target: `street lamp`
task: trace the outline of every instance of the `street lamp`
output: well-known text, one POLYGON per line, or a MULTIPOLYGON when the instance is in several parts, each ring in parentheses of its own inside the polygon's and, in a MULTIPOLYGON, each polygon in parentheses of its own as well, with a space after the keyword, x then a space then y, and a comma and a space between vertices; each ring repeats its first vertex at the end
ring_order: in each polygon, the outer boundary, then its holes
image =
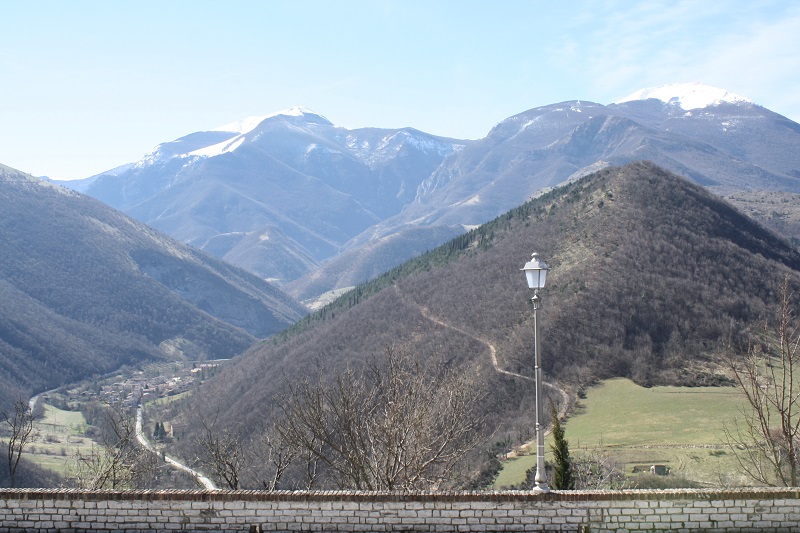
POLYGON ((531 258, 521 270, 525 272, 529 288, 534 290, 532 299, 533 307, 534 336, 536 416, 535 424, 537 456, 534 493, 549 493, 550 489, 547 484, 545 467, 543 430, 541 424, 543 417, 542 384, 537 314, 540 304, 539 290, 544 287, 548 268, 545 262, 539 259, 537 253, 533 253, 531 258))

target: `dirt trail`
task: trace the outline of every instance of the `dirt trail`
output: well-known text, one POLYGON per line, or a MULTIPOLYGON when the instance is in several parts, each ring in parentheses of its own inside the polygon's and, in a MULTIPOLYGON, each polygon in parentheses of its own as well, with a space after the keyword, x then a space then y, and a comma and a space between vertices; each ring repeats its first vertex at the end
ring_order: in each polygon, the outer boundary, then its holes
POLYGON ((455 331, 478 341, 486 346, 489 351, 491 362, 493 367, 498 373, 533 382, 533 378, 509 371, 501 368, 498 363, 496 347, 490 341, 484 337, 476 335, 461 328, 444 322, 431 314, 427 307, 419 306, 421 314, 427 319, 441 326, 455 331))
MULTIPOLYGON (((483 344, 487 348, 492 366, 496 372, 518 379, 524 380, 531 383, 535 381, 532 377, 523 375, 501 368, 498 361, 496 347, 486 338, 451 324, 445 322, 431 313, 428 308, 419 305, 404 298, 400 290, 396 289, 401 299, 407 303, 417 307, 420 311, 423 317, 442 327, 447 328, 474 339, 483 344)), ((559 419, 565 418, 570 404, 570 398, 568 393, 563 389, 551 383, 543 382, 543 385, 551 391, 560 396, 561 400, 558 404, 558 415, 559 419)), ((524 443, 507 454, 507 457, 512 457, 517 455, 521 449, 529 446, 535 443, 535 439, 524 443)), ((545 434, 549 434, 550 429, 545 430, 545 434)))

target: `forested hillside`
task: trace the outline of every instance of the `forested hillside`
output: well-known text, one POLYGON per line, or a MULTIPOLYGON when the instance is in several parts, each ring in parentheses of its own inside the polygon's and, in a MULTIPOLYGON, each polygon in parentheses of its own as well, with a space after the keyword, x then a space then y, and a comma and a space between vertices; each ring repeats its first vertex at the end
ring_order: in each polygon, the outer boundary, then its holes
POLYGON ((0 404, 81 378, 145 360, 172 358, 209 358, 232 357, 249 347, 256 339, 275 333, 303 315, 302 307, 276 289, 252 275, 181 245, 91 198, 50 184, 0 165, 0 345, 0 404))
POLYGON ((535 250, 551 267, 540 313, 544 377, 573 391, 598 379, 624 375, 641 384, 712 384, 726 381, 715 369, 717 358, 772 306, 786 272, 797 282, 800 256, 788 243, 699 186, 649 163, 637 162, 621 168, 609 168, 537 198, 347 294, 274 339, 260 344, 206 385, 186 406, 186 417, 214 417, 252 438, 277 416, 274 399, 286 396, 289 384, 307 376, 332 376, 349 365, 357 369, 388 346, 402 346, 424 364, 440 363, 470 377, 476 390, 487 393, 481 407, 495 426, 494 439, 527 437, 531 428, 533 384, 522 376, 533 376, 533 330, 529 291, 520 269, 535 250), (497 367, 491 360, 496 349, 497 367))

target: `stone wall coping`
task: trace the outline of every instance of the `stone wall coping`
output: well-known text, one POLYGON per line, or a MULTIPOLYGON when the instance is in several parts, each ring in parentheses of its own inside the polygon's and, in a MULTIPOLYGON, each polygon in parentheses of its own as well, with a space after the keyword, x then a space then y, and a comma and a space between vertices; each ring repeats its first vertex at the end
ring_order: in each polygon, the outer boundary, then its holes
POLYGON ((16 489, 0 488, 0 500, 64 500, 109 501, 118 500, 219 502, 242 501, 267 502, 327 502, 331 501, 370 502, 447 502, 458 503, 481 502, 512 503, 516 502, 615 501, 658 500, 743 500, 800 499, 800 487, 787 488, 697 489, 590 491, 552 491, 548 494, 536 494, 531 491, 450 491, 428 492, 316 491, 208 490, 121 490, 35 489, 24 488, 16 489))

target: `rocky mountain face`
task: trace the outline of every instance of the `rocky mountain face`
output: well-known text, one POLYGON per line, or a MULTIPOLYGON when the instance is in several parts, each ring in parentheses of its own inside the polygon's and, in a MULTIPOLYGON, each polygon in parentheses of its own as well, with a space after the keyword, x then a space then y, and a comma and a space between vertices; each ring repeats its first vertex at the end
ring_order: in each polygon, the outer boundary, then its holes
POLYGON ((0 382, 0 403, 81 378, 147 360, 227 358, 238 354, 258 339, 272 334, 301 318, 306 310, 290 297, 258 277, 177 242, 89 197, 0 165, 0 382))
POLYGON ((324 292, 360 284, 380 272, 492 218, 555 185, 610 165, 622 165, 635 160, 649 160, 730 198, 738 192, 800 193, 800 125, 738 96, 697 84, 679 84, 642 91, 611 105, 574 100, 532 109, 499 122, 483 139, 471 142, 437 138, 414 130, 345 130, 308 111, 296 110, 209 132, 198 133, 164 144, 128 170, 96 177, 74 186, 179 239, 282 284, 294 296, 309 302, 324 292))
POLYGON ((199 132, 161 145, 129 169, 67 185, 95 197, 176 238, 244 268, 268 280, 288 282, 316 269, 321 262, 337 254, 347 241, 413 202, 419 185, 449 155, 461 149, 467 143, 440 138, 411 129, 390 130, 378 129, 346 130, 305 109, 296 108, 270 116, 252 118, 208 132, 199 132))
MULTIPOLYGON (((539 313, 544 380, 574 392, 598 379, 625 376, 641 384, 711 385, 727 383, 724 372, 718 372, 721 358, 746 348, 748 329, 772 315, 785 275, 789 275, 793 287, 800 287, 800 253, 784 240, 702 187, 650 163, 637 162, 621 167, 609 167, 544 194, 394 269, 338 299, 279 336, 275 342, 254 347, 197 392, 185 414, 214 412, 249 436, 270 413, 281 414, 273 399, 285 397, 292 383, 330 379, 348 367, 359 373, 389 345, 413 355, 421 366, 442 364, 459 375, 469 376, 477 394, 488 391, 481 405, 495 430, 491 439, 523 439, 530 436, 534 370, 531 295, 520 269, 535 251, 550 267, 539 313)), ((562 401, 555 386, 546 389, 554 402, 562 401)))

